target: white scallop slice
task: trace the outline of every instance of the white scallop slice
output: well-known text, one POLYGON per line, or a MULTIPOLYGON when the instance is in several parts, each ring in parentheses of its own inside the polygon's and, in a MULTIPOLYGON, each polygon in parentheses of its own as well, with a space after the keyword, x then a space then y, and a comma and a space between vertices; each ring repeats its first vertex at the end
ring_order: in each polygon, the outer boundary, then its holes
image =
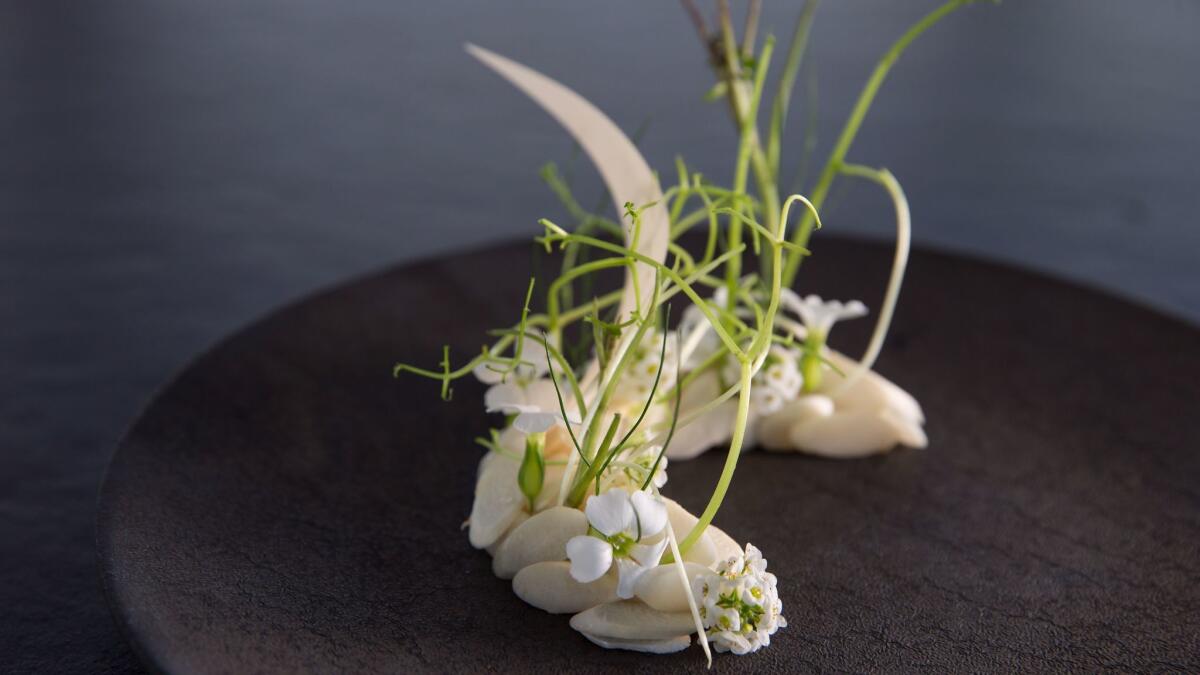
POLYGON ((565 466, 561 464, 548 464, 545 468, 543 487, 539 495, 535 501, 535 509, 540 512, 555 505, 557 501, 559 486, 565 471, 565 466))
POLYGON ((835 411, 835 404, 829 397, 818 394, 802 395, 786 404, 778 411, 761 419, 757 429, 757 436, 760 446, 767 450, 778 451, 790 451, 795 450, 791 440, 791 430, 798 423, 814 418, 831 416, 835 411))
POLYGON ((521 569, 515 576, 512 582, 514 593, 528 604, 553 614, 575 613, 616 600, 617 579, 614 570, 593 582, 585 584, 579 582, 570 576, 570 563, 563 561, 546 561, 532 564, 521 569))
POLYGON ((897 432, 900 445, 912 448, 924 448, 928 446, 928 438, 921 424, 910 419, 902 416, 889 409, 880 413, 884 419, 892 423, 897 432))
POLYGON ((897 424, 877 412, 856 412, 839 412, 829 417, 812 419, 801 422, 792 427, 790 436, 793 447, 803 452, 831 458, 858 458, 889 451, 901 442, 901 431, 897 424))
POLYGON ((577 509, 566 507, 553 507, 529 518, 512 530, 497 549, 493 562, 493 571, 501 579, 511 579, 521 569, 534 563, 546 561, 560 561, 566 559, 566 542, 572 537, 586 534, 588 527, 586 516, 577 509))
MULTIPOLYGON (((924 423, 925 419, 921 406, 913 396, 874 370, 867 371, 847 389, 843 391, 840 386, 845 378, 830 370, 826 370, 819 390, 824 393, 832 393, 833 398, 839 409, 856 410, 893 410, 901 416, 919 424, 924 423)), ((839 352, 829 350, 825 356, 844 373, 850 373, 858 367, 856 361, 839 352)))
POLYGON ((625 600, 598 605, 573 616, 570 621, 571 627, 582 633, 604 638, 626 640, 654 640, 671 639, 681 635, 689 635, 695 630, 691 612, 660 612, 637 600, 625 600))
MULTIPOLYGON (((684 586, 680 578, 678 569, 672 564, 657 566, 643 573, 635 585, 634 590, 635 596, 653 609, 665 612, 689 612, 688 594, 690 590, 684 586)), ((711 573, 711 569, 705 566, 689 562, 684 562, 689 582, 697 577, 711 573)))
MULTIPOLYGON (((684 555, 684 561, 695 563, 711 568, 718 560, 717 547, 707 527, 705 532, 696 540, 692 546, 684 555)), ((672 499, 664 498, 672 529, 682 541, 698 522, 698 518, 672 499)), ((652 544, 665 537, 665 531, 645 541, 652 544)))
POLYGON ((505 540, 524 522, 530 518, 529 514, 526 511, 522 510, 510 525, 506 531, 495 541, 490 545, 484 549, 488 554, 494 557, 505 540))
POLYGON ((710 536, 715 546, 717 563, 719 562, 742 555, 743 549, 733 538, 715 525, 710 525, 706 530, 706 534, 710 536))
POLYGON ((690 635, 681 635, 673 638, 653 640, 614 639, 583 633, 584 637, 593 643, 607 649, 617 649, 656 654, 668 654, 685 650, 690 646, 692 640, 690 635))
POLYGON ((482 462, 469 524, 469 541, 474 548, 484 549, 495 543, 512 525, 522 512, 525 500, 517 484, 518 462, 507 457, 490 453, 493 457, 482 462))

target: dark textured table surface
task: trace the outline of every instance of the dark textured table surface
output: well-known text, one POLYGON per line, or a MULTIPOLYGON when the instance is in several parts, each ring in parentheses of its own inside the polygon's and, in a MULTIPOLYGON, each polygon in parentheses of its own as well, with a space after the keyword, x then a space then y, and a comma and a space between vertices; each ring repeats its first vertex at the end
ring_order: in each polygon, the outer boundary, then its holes
MULTIPOLYGON (((461 54, 459 43, 472 40, 529 63, 574 86, 631 131, 649 121, 643 145, 652 164, 665 168, 677 151, 714 178, 728 175, 733 144, 722 109, 697 102, 709 81, 689 27, 674 3, 327 3, 283 1, 95 4, 0 1, 0 383, 0 670, 21 672, 130 670, 137 664, 113 626, 98 586, 92 533, 96 490, 115 441, 160 384, 197 352, 265 311, 327 284, 392 263, 527 233, 535 218, 557 212, 534 175, 541 161, 567 158, 570 143, 531 105, 461 54)), ((1200 145, 1192 120, 1200 101, 1193 70, 1200 57, 1200 5, 1183 0, 1148 3, 1011 0, 998 7, 971 7, 923 39, 900 64, 864 128, 853 159, 889 166, 907 186, 920 242, 1007 259, 1092 283, 1193 319, 1200 317, 1200 289, 1194 270, 1200 239, 1194 165, 1200 145)), ((866 0, 823 4, 813 47, 820 74, 816 117, 822 155, 877 53, 931 2, 866 0)), ((841 191, 826 223, 841 230, 886 234, 888 205, 867 187, 841 191)), ((794 9, 775 3, 765 21, 785 35, 794 9)))

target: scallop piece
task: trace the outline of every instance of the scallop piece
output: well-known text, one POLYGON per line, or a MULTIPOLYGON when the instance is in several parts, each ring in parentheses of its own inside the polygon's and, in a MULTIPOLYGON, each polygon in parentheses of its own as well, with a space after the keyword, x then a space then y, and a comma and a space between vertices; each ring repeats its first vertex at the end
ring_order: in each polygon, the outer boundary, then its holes
POLYGON ((823 395, 816 394, 802 396, 786 404, 778 411, 761 419, 756 430, 759 443, 763 448, 774 451, 791 451, 795 450, 791 440, 791 430, 797 423, 816 418, 831 416, 835 411, 835 405, 832 399, 823 395))
POLYGON ((793 447, 808 453, 833 458, 858 458, 889 451, 901 442, 904 433, 911 433, 911 429, 904 429, 880 412, 837 412, 830 417, 813 419, 801 422, 792 427, 790 435, 793 447))
POLYGON ((579 582, 570 576, 570 563, 563 561, 545 561, 526 566, 516 573, 512 583, 514 593, 528 604, 553 614, 575 613, 616 600, 617 579, 614 570, 595 581, 585 584, 579 582))
POLYGON ((521 524, 530 518, 529 514, 525 511, 521 511, 513 522, 505 532, 498 539, 485 549, 488 554, 494 557, 502 544, 521 524))
POLYGON ((556 505, 558 495, 562 479, 565 472, 565 466, 558 464, 554 464, 545 466, 545 470, 542 489, 535 501, 535 509, 540 512, 556 505))
POLYGON ((665 654, 679 652, 689 647, 692 641, 690 635, 681 635, 674 638, 655 640, 617 639, 609 638, 583 633, 584 637, 593 643, 607 649, 617 649, 656 654, 665 654))
MULTIPOLYGON (((710 568, 718 560, 717 547, 707 527, 705 531, 683 556, 684 562, 693 562, 710 568)), ((668 518, 677 538, 682 541, 698 522, 698 518, 689 512, 674 500, 664 498, 668 512, 668 518)))
POLYGON ((718 562, 742 555, 743 549, 733 538, 715 525, 709 525, 705 533, 711 537, 716 549, 716 560, 718 562))
MULTIPOLYGON (((924 424, 925 418, 921 407, 913 396, 874 370, 868 370, 846 390, 840 391, 844 377, 828 369, 823 375, 820 392, 831 394, 839 410, 892 410, 904 418, 920 424, 924 424)), ((838 352, 829 350, 825 356, 841 371, 848 374, 854 371, 858 366, 857 362, 838 352)))
MULTIPOLYGON (((673 563, 658 566, 645 572, 638 580, 634 588, 635 596, 653 609, 665 612, 691 612, 688 601, 689 587, 684 586, 680 578, 678 568, 673 563)), ((711 572, 710 568, 695 563, 684 562, 689 583, 698 576, 706 575, 711 572)))
POLYGON ((469 524, 469 541, 474 548, 485 549, 492 545, 508 530, 523 511, 525 500, 517 484, 518 462, 507 457, 490 453, 495 456, 482 462, 469 524))
POLYGON ((523 568, 535 563, 547 561, 560 561, 566 559, 566 542, 573 537, 586 534, 588 527, 586 516, 577 509, 561 506, 548 509, 529 518, 514 528, 497 549, 493 562, 493 572, 502 579, 511 579, 523 568))
POLYGON ((638 600, 624 600, 598 605, 572 616, 570 626, 581 633, 610 639, 627 640, 656 640, 671 639, 681 635, 690 635, 695 629, 691 612, 661 612, 638 600))

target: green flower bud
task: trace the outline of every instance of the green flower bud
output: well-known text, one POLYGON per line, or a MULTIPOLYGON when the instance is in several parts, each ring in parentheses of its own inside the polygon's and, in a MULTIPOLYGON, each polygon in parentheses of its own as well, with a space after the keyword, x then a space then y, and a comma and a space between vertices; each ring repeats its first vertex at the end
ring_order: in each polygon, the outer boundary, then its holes
POLYGON ((541 434, 531 434, 527 437, 524 457, 518 472, 517 479, 519 488, 529 501, 531 512, 534 508, 535 500, 542 490, 545 474, 545 463, 542 454, 541 434))
POLYGON ((820 386, 822 374, 822 363, 819 355, 824 343, 824 337, 816 333, 810 333, 806 339, 803 348, 803 353, 800 359, 800 369, 803 380, 803 391, 807 393, 813 392, 820 386))

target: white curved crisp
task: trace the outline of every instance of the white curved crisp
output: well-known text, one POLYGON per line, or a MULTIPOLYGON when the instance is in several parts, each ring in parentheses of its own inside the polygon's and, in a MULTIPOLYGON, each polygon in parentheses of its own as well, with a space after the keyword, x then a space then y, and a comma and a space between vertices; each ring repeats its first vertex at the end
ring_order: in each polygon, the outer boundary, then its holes
MULTIPOLYGON (((670 238, 670 222, 662 192, 654 173, 634 144, 606 115, 585 99, 564 85, 530 68, 481 47, 468 43, 465 47, 470 54, 495 71, 529 96, 561 124, 579 144, 595 165, 613 200, 618 214, 624 214, 626 202, 642 208, 640 234, 637 241, 632 240, 634 229, 627 227, 627 246, 652 260, 661 262, 665 260, 670 238)), ((636 263, 636 276, 627 272, 623 294, 618 310, 618 322, 627 318, 635 308, 648 305, 654 292, 655 269, 644 263, 636 263)), ((582 379, 585 391, 598 374, 598 364, 593 360, 582 379)), ((563 476, 572 476, 577 465, 577 456, 571 454, 563 476)), ((564 479, 560 484, 556 504, 564 503, 569 482, 564 479)), ((612 361, 617 362, 630 343, 624 338, 615 350, 612 361)), ((594 408, 583 422, 586 428, 590 423, 594 408)))
MULTIPOLYGON (((596 166, 614 202, 618 214, 624 214, 627 201, 638 207, 653 204, 641 212, 641 239, 637 242, 628 242, 631 248, 656 261, 664 261, 667 252, 669 239, 669 217, 660 187, 653 172, 637 148, 615 123, 584 98, 560 83, 530 68, 476 45, 466 44, 467 51, 525 93, 560 123, 578 143, 596 166)), ((639 263, 638 270, 641 305, 649 304, 654 272, 653 267, 639 263)), ((623 317, 640 302, 634 294, 634 284, 627 278, 619 315, 623 317)))

